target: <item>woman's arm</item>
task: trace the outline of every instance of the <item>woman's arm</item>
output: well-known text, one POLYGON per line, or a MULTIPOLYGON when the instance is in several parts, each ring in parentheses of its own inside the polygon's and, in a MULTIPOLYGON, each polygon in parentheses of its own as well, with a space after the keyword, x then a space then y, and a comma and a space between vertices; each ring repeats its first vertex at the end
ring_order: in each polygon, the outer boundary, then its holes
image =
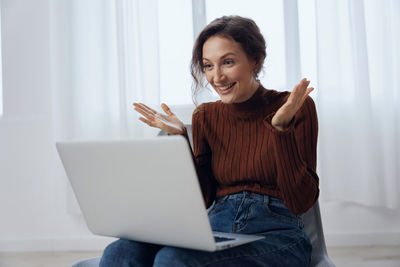
POLYGON ((198 176, 206 206, 208 209, 212 204, 216 195, 216 191, 217 183, 212 172, 211 161, 212 154, 205 135, 204 131, 205 113, 204 104, 196 108, 197 109, 193 112, 192 121, 193 150, 194 160, 196 164, 196 168, 198 176))
POLYGON ((283 131, 279 130, 272 126, 271 121, 275 114, 269 115, 264 122, 270 129, 272 133, 272 139, 274 146, 274 154, 277 165, 277 182, 284 202, 293 213, 300 214, 305 212, 312 207, 318 198, 319 194, 319 179, 316 173, 316 152, 317 146, 318 124, 315 105, 311 97, 307 96, 302 106, 292 119, 290 124, 283 131))

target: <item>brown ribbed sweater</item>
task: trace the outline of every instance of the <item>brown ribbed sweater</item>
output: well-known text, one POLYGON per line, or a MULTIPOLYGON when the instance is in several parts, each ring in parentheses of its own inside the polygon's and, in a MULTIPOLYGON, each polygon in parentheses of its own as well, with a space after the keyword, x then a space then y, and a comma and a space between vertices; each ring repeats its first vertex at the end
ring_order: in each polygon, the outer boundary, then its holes
POLYGON ((193 151, 202 191, 207 207, 211 205, 215 198, 245 190, 259 193, 282 199, 286 205, 293 213, 298 214, 306 212, 315 202, 319 195, 319 180, 316 172, 316 151, 318 127, 316 111, 313 100, 308 96, 300 110, 296 113, 287 130, 280 131, 271 126, 271 120, 276 111, 286 102, 289 93, 266 89, 260 86, 252 97, 243 103, 225 104, 220 101, 200 104, 194 112, 192 119, 193 151))

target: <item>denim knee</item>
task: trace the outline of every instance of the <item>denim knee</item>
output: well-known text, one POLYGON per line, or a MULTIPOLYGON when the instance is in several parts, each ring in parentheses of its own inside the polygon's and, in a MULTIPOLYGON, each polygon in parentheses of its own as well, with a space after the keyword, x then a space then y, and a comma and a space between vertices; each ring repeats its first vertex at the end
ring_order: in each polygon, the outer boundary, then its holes
POLYGON ((102 256, 99 267, 109 267, 116 266, 120 267, 137 266, 151 266, 153 262, 154 257, 157 252, 161 247, 157 245, 144 243, 133 241, 128 240, 120 239, 108 245, 105 249, 102 256))
POLYGON ((120 248, 125 245, 123 245, 125 242, 125 240, 118 240, 110 244, 104 249, 102 257, 100 261, 99 266, 100 267, 112 266, 118 264, 118 262, 116 259, 116 258, 120 252, 120 248))
POLYGON ((189 256, 184 252, 188 250, 173 247, 164 247, 157 253, 155 258, 154 261, 153 267, 163 267, 168 266, 181 267, 198 266, 192 261, 195 259, 189 256))

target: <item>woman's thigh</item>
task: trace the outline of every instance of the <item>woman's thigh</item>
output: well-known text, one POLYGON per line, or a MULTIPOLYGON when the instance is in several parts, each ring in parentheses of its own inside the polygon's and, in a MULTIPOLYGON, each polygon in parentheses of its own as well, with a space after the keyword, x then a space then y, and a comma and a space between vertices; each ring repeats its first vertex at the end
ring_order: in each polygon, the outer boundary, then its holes
POLYGON ((225 250, 214 252, 208 252, 172 247, 163 247, 157 254, 154 261, 154 267, 169 266, 183 267, 196 266, 220 267, 233 266, 241 267, 244 266, 269 266, 278 267, 282 266, 289 267, 296 267, 309 266, 310 259, 308 255, 310 251, 309 243, 304 239, 292 239, 289 235, 297 233, 287 232, 287 240, 281 235, 267 234, 265 239, 225 250))
POLYGON ((154 258, 157 253, 162 247, 162 246, 146 243, 128 240, 120 239, 112 243, 107 246, 104 251, 100 263, 100 267, 124 267, 133 266, 137 267, 152 266, 154 261, 154 258))
POLYGON ((210 223, 214 231, 241 233, 242 234, 256 234, 265 236, 264 239, 247 244, 225 250, 212 253, 172 247, 164 247, 157 254, 154 262, 154 266, 211 266, 215 267, 220 266, 308 266, 310 261, 312 247, 309 239, 302 229, 303 224, 300 216, 295 215, 288 210, 281 200, 249 192, 241 192, 241 193, 219 198, 209 212, 210 223))

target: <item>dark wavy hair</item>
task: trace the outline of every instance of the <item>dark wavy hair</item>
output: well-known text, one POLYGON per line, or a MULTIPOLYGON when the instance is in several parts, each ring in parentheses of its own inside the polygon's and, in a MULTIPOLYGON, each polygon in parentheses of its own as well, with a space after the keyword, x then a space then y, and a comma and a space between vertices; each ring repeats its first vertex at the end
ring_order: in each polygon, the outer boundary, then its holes
POLYGON ((203 63, 203 46, 207 39, 213 36, 217 35, 230 38, 239 43, 245 52, 248 58, 255 61, 257 67, 254 74, 257 77, 262 68, 266 55, 266 43, 256 23, 251 19, 238 16, 224 16, 214 20, 204 28, 197 38, 193 48, 191 64, 191 74, 193 78, 192 93, 192 97, 195 104, 197 104, 196 98, 199 92, 205 85, 205 81, 203 63))

